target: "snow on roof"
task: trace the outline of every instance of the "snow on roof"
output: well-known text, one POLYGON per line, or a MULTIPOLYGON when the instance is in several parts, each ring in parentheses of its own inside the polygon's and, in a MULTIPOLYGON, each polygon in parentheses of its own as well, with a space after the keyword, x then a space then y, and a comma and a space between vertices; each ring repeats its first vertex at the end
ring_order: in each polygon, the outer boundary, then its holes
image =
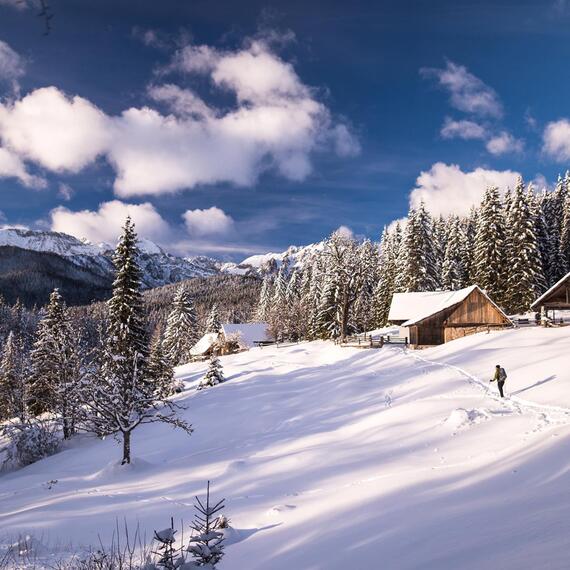
POLYGON ((544 293, 531 305, 531 309, 536 307, 540 302, 548 296, 557 288, 561 285, 567 280, 570 280, 570 272, 564 276, 544 293))
POLYGON ((401 326, 410 326, 434 314, 458 304, 468 297, 473 291, 477 289, 507 318, 506 314, 475 284, 466 288, 454 291, 417 292, 407 293, 396 293, 393 297, 388 320, 391 321, 405 321, 401 326))
POLYGON ((269 325, 264 322, 257 322, 253 323, 249 323, 231 324, 232 323, 222 324, 222 330, 225 337, 235 334, 240 334, 243 343, 248 347, 252 347, 256 341, 263 341, 270 340, 268 329, 269 325))
POLYGON ((460 303, 471 293, 479 287, 475 285, 466 288, 454 291, 444 291, 438 292, 438 297, 433 296, 428 298, 429 299, 419 311, 412 313, 406 322, 404 322, 402 326, 410 326, 430 316, 460 303))
POLYGON ((205 354, 212 346, 216 342, 218 337, 218 333, 206 333, 190 350, 191 355, 195 356, 199 356, 205 354))

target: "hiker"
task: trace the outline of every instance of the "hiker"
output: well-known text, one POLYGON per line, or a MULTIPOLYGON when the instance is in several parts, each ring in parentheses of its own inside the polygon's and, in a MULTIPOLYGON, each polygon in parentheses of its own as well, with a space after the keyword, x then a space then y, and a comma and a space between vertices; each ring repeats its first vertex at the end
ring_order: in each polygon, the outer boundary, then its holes
POLYGON ((501 398, 505 398, 504 397, 503 387, 506 380, 507 376, 505 369, 498 364, 496 364, 494 378, 490 380, 490 382, 497 381, 499 391, 501 398))

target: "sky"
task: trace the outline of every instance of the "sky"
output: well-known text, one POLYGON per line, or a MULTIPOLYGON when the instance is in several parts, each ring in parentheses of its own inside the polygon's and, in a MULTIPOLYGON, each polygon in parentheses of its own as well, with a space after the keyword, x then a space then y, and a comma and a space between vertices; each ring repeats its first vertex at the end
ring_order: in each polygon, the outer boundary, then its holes
POLYGON ((570 162, 569 2, 563 0, 525 1, 296 1, 282 2, 173 0, 49 0, 51 30, 47 34, 35 0, 0 0, 0 224, 61 231, 95 242, 114 242, 126 215, 132 215, 139 233, 178 255, 204 254, 236 261, 248 255, 316 242, 343 225, 356 235, 378 239, 383 228, 422 200, 435 215, 462 214, 479 201, 487 185, 512 186, 520 174, 537 188, 554 183, 570 162))

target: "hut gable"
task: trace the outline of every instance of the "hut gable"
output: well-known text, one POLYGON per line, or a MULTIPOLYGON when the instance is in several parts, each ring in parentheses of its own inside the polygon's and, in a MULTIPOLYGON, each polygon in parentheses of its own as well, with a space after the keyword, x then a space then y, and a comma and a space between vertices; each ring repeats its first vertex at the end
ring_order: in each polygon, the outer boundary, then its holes
POLYGON ((568 273, 548 290, 531 305, 531 308, 535 310, 543 308, 546 310, 551 309, 570 309, 570 273, 568 273))
POLYGON ((395 304, 398 309, 394 314, 403 316, 407 304, 409 319, 399 323, 409 331, 409 340, 411 345, 436 345, 477 332, 491 328, 508 326, 512 323, 505 314, 477 285, 456 291, 436 292, 429 296, 424 297, 424 304, 415 302, 418 294, 400 294, 395 304), (414 295, 412 303, 406 304, 407 295, 414 295), (409 313, 414 310, 419 312, 413 315, 409 313))

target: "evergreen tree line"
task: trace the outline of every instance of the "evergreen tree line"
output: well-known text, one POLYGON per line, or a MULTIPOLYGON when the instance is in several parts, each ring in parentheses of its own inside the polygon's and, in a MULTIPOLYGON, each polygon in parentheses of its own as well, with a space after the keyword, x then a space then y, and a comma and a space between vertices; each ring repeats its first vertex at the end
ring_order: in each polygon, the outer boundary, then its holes
POLYGON ((409 210, 406 222, 394 224, 383 232, 379 243, 356 240, 345 232, 338 231, 332 234, 316 252, 299 267, 284 262, 275 275, 267 275, 262 283, 256 318, 269 323, 276 338, 299 339, 343 339, 350 333, 386 326, 392 297, 395 292, 455 290, 477 283, 508 315, 528 312, 533 301, 570 271, 570 173, 559 179, 554 189, 537 193, 520 178, 514 188, 501 193, 497 187, 488 187, 480 204, 466 216, 433 217, 423 204, 409 210))

